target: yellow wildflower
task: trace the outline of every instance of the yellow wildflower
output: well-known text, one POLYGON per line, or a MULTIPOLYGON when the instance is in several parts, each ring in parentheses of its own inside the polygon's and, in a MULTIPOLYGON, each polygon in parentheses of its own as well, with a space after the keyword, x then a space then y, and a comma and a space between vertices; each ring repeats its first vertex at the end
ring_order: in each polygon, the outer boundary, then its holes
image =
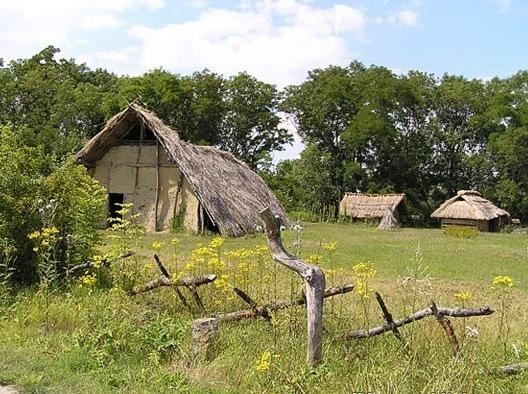
POLYGON ((371 262, 360 262, 352 267, 353 271, 353 276, 356 282, 356 292, 364 298, 368 299, 372 290, 368 287, 368 280, 376 275, 376 270, 374 266, 371 262))
POLYGON ((225 241, 224 238, 220 237, 214 237, 209 244, 209 247, 215 249, 219 248, 223 245, 225 241))
POLYGON ((264 372, 268 371, 271 364, 271 353, 268 351, 264 351, 259 359, 256 361, 255 366, 255 370, 258 372, 264 372))
POLYGON ((180 240, 176 237, 175 237, 171 240, 171 244, 175 246, 179 244, 180 242, 180 240))
POLYGON ((97 279, 92 275, 85 275, 80 278, 81 284, 82 286, 91 287, 95 286, 97 279))
POLYGON ((470 300, 471 298, 472 297, 470 292, 466 291, 461 291, 463 292, 455 293, 454 295, 455 299, 456 299, 461 302, 464 302, 470 300))
POLYGON ((504 276, 500 275, 502 276, 497 276, 493 279, 492 284, 493 286, 506 287, 513 287, 514 285, 513 280, 511 277, 507 276, 504 276))
POLYGON ((161 249, 164 244, 163 242, 155 241, 154 241, 151 246, 154 251, 158 251, 161 250, 161 249))
POLYGON ((322 259, 320 255, 318 254, 313 254, 308 257, 307 260, 309 263, 316 264, 321 263, 322 259))
POLYGON ((323 249, 326 251, 334 251, 336 249, 337 243, 335 242, 331 242, 333 243, 327 243, 323 245, 323 249))

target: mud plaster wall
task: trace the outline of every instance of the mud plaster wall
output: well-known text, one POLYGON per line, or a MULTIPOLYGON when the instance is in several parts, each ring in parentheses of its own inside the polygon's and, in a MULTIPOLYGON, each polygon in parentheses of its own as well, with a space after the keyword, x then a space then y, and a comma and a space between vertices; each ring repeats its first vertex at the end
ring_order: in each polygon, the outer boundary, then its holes
MULTIPOLYGON (((156 145, 116 145, 96 164, 92 175, 106 188, 109 193, 117 193, 124 194, 124 203, 134 203, 134 210, 140 213, 139 221, 145 225, 147 231, 155 231, 155 208, 157 175, 156 170, 156 145)), ((159 176, 158 229, 163 230, 169 229, 176 214, 182 219, 184 227, 192 232, 198 232, 199 228, 198 215, 199 203, 186 179, 182 179, 182 174, 176 166, 168 161, 165 151, 160 146, 159 151, 159 176)))

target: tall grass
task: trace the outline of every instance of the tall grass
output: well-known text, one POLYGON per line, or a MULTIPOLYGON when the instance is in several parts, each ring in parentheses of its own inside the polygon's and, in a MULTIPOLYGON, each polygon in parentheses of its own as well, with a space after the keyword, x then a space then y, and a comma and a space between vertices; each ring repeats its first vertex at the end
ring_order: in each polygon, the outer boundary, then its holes
MULTIPOLYGON (((21 291, 1 307, 0 332, 0 382, 15 384, 29 392, 218 392, 329 393, 372 392, 376 393, 489 392, 503 393, 522 392, 528 382, 527 376, 504 377, 494 372, 499 365, 528 359, 528 339, 525 332, 526 272, 518 266, 526 261, 526 240, 513 234, 481 234, 478 238, 467 241, 442 236, 439 230, 402 230, 386 233, 367 228, 335 224, 307 226, 300 240, 297 234, 285 232, 286 246, 301 242, 295 249, 303 258, 315 260, 326 270, 327 286, 366 280, 363 290, 327 299, 325 306, 324 362, 312 371, 305 366, 305 311, 301 308, 291 308, 274 313, 271 320, 257 319, 222 324, 212 361, 195 364, 190 353, 190 322, 201 314, 196 307, 191 312, 180 303, 174 291, 165 288, 131 297, 128 288, 161 275, 151 257, 155 251, 174 276, 217 272, 219 279, 214 284, 198 289, 207 309, 205 315, 248 308, 230 289, 234 286, 240 287, 259 303, 299 298, 302 281, 286 269, 270 261, 263 236, 240 239, 225 239, 165 234, 138 239, 135 257, 121 262, 92 283, 74 279, 65 290, 48 295, 47 319, 44 295, 30 290, 21 291), (461 357, 455 358, 445 333, 433 318, 400 329, 404 344, 390 333, 360 341, 347 341, 342 336, 350 331, 383 323, 380 310, 372 299, 372 289, 380 292, 394 317, 399 317, 427 306, 432 299, 441 306, 479 306, 489 303, 498 311, 492 316, 452 320, 461 345, 461 357), (491 284, 497 275, 512 276, 514 286, 491 284), (122 281, 119 275, 126 275, 132 282, 122 281)), ((110 252, 121 241, 113 239, 100 251, 102 255, 110 252)))

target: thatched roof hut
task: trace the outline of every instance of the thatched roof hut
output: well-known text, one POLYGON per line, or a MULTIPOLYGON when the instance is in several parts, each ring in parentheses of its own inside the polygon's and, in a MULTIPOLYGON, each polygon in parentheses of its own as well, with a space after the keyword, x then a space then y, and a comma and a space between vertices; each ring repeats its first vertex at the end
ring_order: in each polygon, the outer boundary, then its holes
POLYGON ((405 200, 405 194, 374 194, 352 193, 346 193, 341 201, 339 210, 340 215, 349 217, 355 219, 359 219, 379 221, 379 229, 387 229, 395 227, 397 223, 397 218, 399 215, 399 209, 403 204, 405 200))
POLYGON ((132 104, 109 120, 104 128, 77 153, 76 160, 89 168, 95 178, 105 186, 109 193, 109 215, 114 210, 113 203, 133 202, 148 230, 157 231, 178 225, 199 234, 208 228, 229 236, 238 236, 254 231, 261 222, 258 212, 269 205, 273 213, 286 220, 286 215, 281 205, 262 179, 245 164, 230 154, 213 147, 195 145, 182 141, 175 130, 166 125, 153 113, 136 104, 132 104))
POLYGON ((449 199, 440 206, 430 217, 441 219, 442 227, 453 226, 464 226, 476 228, 481 231, 498 231, 506 224, 510 223, 510 216, 508 212, 498 207, 488 200, 482 197, 479 192, 472 190, 460 190, 457 195, 449 199))

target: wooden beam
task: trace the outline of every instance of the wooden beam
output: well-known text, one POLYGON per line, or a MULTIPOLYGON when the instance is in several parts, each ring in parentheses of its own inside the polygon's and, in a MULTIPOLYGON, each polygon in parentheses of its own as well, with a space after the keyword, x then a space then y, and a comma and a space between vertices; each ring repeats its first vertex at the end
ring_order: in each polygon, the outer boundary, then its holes
POLYGON ((159 141, 156 137, 156 183, 155 200, 154 205, 155 203, 155 232, 159 231, 158 216, 158 210, 160 190, 160 179, 159 146, 159 141))
MULTIPOLYGON (((433 315, 431 308, 425 308, 425 309, 418 311, 413 314, 394 321, 394 325, 386 324, 366 330, 364 329, 359 330, 346 334, 346 339, 354 340, 366 338, 383 334, 389 331, 392 331, 394 326, 399 327, 406 325, 433 315)), ((490 315, 495 312, 488 306, 485 306, 480 308, 458 308, 454 309, 450 308, 437 307, 437 310, 440 315, 456 318, 462 317, 483 316, 490 315)))
POLYGON ((323 303, 325 288, 325 276, 323 271, 317 266, 308 264, 287 252, 282 243, 280 232, 280 221, 272 213, 269 206, 260 212, 260 216, 265 224, 269 247, 273 259, 280 264, 289 269, 294 271, 304 280, 306 289, 307 321, 307 334, 308 338, 307 349, 307 362, 310 366, 314 366, 322 361, 323 307, 323 303))

